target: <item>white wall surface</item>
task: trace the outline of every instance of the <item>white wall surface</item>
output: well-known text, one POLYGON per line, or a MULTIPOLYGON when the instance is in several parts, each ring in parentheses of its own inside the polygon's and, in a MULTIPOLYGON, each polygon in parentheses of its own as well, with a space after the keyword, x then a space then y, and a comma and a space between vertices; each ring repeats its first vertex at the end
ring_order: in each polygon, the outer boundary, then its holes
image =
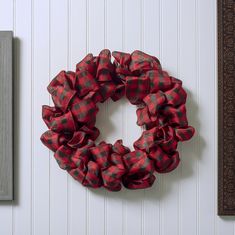
MULTIPOLYGON (((0 30, 13 30, 15 38, 14 70, 15 76, 15 176, 15 202, 0 202, 0 235, 114 235, 235 235, 234 218, 222 218, 217 216, 217 195, 216 90, 216 0, 70 0, 0 0, 0 30), (102 189, 90 190, 83 187, 59 168, 51 153, 41 144, 39 137, 47 129, 41 118, 41 105, 51 103, 46 87, 50 80, 62 69, 74 69, 76 64, 88 51, 96 54, 103 48, 130 52, 139 49, 158 57, 167 71, 172 75, 181 78, 189 94, 187 106, 189 121, 197 130, 197 134, 191 141, 180 145, 181 161, 180 167, 172 173, 158 176, 153 188, 135 191, 126 190, 116 193, 108 192, 102 189)), ((125 144, 130 145, 140 134, 141 130, 136 125, 135 107, 128 104, 124 99, 117 103, 107 102, 100 106, 97 125, 103 131, 100 138, 112 142, 119 138, 123 138, 125 144)))

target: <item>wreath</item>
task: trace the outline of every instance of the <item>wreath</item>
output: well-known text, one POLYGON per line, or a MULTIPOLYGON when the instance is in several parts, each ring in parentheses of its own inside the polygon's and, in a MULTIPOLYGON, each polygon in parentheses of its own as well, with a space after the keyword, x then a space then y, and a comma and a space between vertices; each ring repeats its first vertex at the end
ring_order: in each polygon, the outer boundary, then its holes
POLYGON ((112 52, 113 62, 111 60, 111 52, 104 48, 97 57, 89 54, 80 62, 76 66, 76 72, 62 71, 51 81, 47 88, 52 97, 54 107, 42 105, 42 115, 43 119, 49 129, 41 137, 41 142, 54 152, 54 156, 60 167, 65 170, 76 180, 85 186, 94 188, 103 187, 111 191, 119 191, 124 186, 129 189, 141 189, 151 187, 156 178, 154 172, 165 173, 174 170, 178 165, 180 160, 177 145, 179 141, 189 140, 194 134, 194 128, 188 124, 185 105, 187 94, 182 87, 182 81, 171 76, 167 72, 163 71, 159 60, 155 57, 137 50, 130 54, 116 51, 112 52), (105 102, 109 97, 115 102, 125 95, 132 105, 138 105, 137 112, 137 125, 144 126, 145 129, 139 139, 134 142, 134 151, 123 145, 122 140, 118 140, 113 144, 102 141, 98 145, 95 141, 99 135, 99 129, 95 127, 98 102, 105 102))

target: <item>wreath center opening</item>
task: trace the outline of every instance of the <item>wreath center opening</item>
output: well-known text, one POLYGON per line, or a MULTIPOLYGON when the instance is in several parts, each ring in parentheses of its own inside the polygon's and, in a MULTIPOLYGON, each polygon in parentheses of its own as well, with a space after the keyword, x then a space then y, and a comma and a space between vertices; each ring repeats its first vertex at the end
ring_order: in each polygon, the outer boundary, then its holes
POLYGON ((138 139, 142 132, 142 127, 136 125, 137 119, 136 111, 138 107, 136 105, 132 105, 126 98, 124 98, 116 102, 114 102, 110 99, 103 103, 97 103, 99 110, 96 116, 96 127, 100 130, 100 134, 96 141, 98 143, 102 141, 108 142, 113 144, 117 139, 123 139, 123 144, 133 150, 133 143, 138 139))

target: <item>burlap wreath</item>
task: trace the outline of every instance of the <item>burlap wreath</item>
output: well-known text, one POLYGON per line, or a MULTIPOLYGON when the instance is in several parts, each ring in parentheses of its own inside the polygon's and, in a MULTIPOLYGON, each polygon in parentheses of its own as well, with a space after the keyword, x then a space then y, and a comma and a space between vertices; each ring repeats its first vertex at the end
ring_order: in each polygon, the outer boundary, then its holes
POLYGON ((71 176, 85 186, 94 188, 103 187, 112 191, 119 191, 123 185, 130 189, 141 189, 150 187, 155 180, 154 172, 165 173, 174 170, 178 165, 180 160, 177 145, 179 141, 189 140, 194 135, 194 128, 188 125, 185 104, 187 95, 180 80, 170 76, 161 67, 159 60, 155 57, 139 51, 135 51, 131 54, 113 51, 114 62, 111 62, 111 52, 106 49, 100 52, 99 56, 87 55, 76 67, 76 72, 68 72, 62 71, 49 83, 48 90, 52 97, 55 107, 44 105, 42 109, 42 117, 49 129, 41 137, 41 141, 50 149, 55 152, 54 156, 61 168, 68 171, 71 176), (137 125, 146 127, 139 139, 134 142, 134 151, 123 145, 122 140, 118 140, 113 144, 102 142, 96 145, 95 141, 99 135, 99 131, 95 126, 98 102, 103 102, 109 98, 116 102, 125 95, 131 104, 140 105, 137 111, 137 125))

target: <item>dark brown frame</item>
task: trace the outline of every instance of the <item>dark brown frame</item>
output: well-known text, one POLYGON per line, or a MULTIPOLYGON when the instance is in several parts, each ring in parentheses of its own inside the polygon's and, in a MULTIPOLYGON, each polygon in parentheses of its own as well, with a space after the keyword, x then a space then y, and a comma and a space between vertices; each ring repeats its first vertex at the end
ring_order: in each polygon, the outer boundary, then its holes
POLYGON ((218 215, 235 215, 235 0, 218 0, 218 215))

